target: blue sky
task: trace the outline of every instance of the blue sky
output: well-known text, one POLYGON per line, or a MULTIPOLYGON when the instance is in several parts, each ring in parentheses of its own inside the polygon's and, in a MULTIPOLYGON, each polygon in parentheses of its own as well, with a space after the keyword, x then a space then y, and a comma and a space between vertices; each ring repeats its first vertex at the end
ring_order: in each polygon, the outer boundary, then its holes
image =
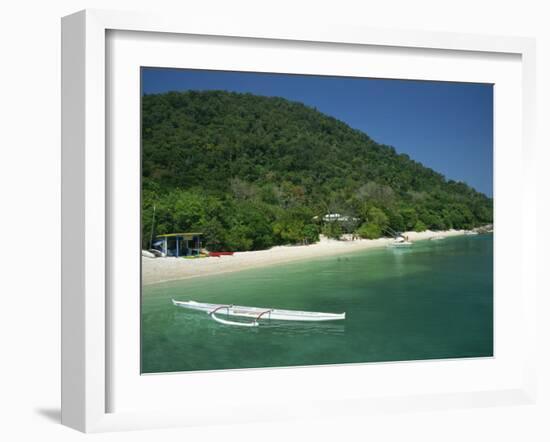
POLYGON ((223 90, 281 97, 306 104, 345 122, 349 125, 366 133, 377 142, 392 146, 400 153, 405 153, 415 160, 443 174, 449 179, 466 182, 477 190, 493 197, 493 85, 483 84, 335 77, 175 69, 143 68, 142 73, 142 93, 159 93, 169 91, 202 90, 223 90))

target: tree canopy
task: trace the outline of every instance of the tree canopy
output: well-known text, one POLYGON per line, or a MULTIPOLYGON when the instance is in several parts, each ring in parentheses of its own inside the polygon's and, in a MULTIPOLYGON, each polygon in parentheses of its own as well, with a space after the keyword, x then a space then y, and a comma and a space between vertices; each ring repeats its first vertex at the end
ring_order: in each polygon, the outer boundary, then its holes
POLYGON ((276 97, 268 97, 219 91, 187 91, 142 96, 142 235, 144 247, 148 247, 152 227, 155 234, 188 231, 202 231, 209 250, 255 250, 282 244, 309 243, 317 240, 320 232, 336 238, 343 233, 352 233, 369 238, 380 237, 388 227, 396 231, 433 229, 468 228, 492 222, 492 199, 461 182, 446 180, 444 176, 402 154, 398 154, 393 147, 376 143, 366 134, 303 104, 276 97), (326 213, 337 213, 346 217, 347 222, 334 221, 322 222, 326 213), (156 213, 154 227, 152 221, 153 205, 156 213))

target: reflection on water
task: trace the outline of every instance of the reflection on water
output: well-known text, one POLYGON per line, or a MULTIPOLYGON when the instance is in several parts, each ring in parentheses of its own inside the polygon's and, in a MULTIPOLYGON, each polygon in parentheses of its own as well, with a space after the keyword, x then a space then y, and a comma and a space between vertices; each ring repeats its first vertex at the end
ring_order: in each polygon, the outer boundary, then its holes
POLYGON ((412 248, 371 250, 340 256, 202 278, 198 278, 144 287, 142 303, 142 371, 147 373, 176 371, 361 362, 491 355, 493 350, 492 307, 492 236, 450 238, 442 241, 416 242, 412 248), (346 320, 326 322, 298 322, 261 320, 260 327, 239 327, 217 323, 204 312, 190 311, 172 306, 171 298, 225 304, 335 313, 346 312, 346 320))
POLYGON ((405 266, 406 260, 406 255, 413 253, 413 246, 405 248, 405 247, 398 248, 400 247, 389 247, 388 250, 390 252, 393 259, 393 263, 395 271, 399 276, 403 276, 408 272, 405 266))
POLYGON ((309 322, 300 322, 278 321, 268 322, 262 323, 259 328, 268 330, 274 334, 291 336, 304 335, 316 336, 321 335, 340 335, 345 333, 345 325, 341 323, 317 322, 319 323, 309 322))

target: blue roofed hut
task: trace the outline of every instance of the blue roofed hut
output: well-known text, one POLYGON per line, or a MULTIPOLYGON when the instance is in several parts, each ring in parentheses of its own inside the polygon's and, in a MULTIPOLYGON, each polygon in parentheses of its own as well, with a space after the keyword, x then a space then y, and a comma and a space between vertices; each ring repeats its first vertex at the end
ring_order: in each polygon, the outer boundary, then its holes
POLYGON ((174 233, 157 235, 152 245, 153 249, 158 251, 164 256, 174 257, 195 256, 199 255, 202 247, 202 233, 192 232, 187 233, 174 233))

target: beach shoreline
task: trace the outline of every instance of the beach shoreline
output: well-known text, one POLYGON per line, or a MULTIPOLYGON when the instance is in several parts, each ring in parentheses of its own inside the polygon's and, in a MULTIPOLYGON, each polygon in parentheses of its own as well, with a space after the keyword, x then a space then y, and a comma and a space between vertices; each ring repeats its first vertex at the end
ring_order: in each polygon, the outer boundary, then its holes
MULTIPOLYGON (((142 282, 144 286, 160 283, 234 272, 317 258, 340 255, 357 251, 385 247, 394 240, 392 238, 344 240, 333 240, 322 237, 320 242, 311 245, 291 246, 277 246, 266 250, 243 252, 236 252, 231 256, 212 257, 200 259, 162 258, 151 258, 142 256, 142 282)), ((412 241, 427 240, 437 236, 446 237, 464 235, 464 230, 452 230, 435 232, 430 230, 422 232, 407 232, 403 233, 412 241)))

